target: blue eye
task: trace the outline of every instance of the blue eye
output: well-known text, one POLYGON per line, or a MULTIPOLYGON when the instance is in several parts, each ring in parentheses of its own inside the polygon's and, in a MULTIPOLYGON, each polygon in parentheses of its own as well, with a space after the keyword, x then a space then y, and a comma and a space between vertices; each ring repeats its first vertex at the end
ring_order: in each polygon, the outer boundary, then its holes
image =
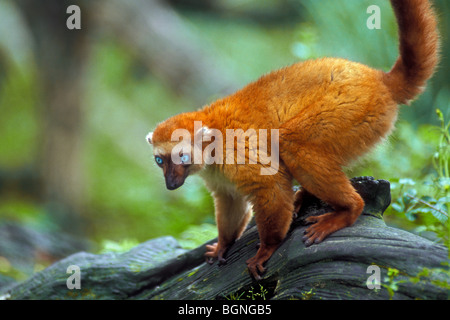
POLYGON ((180 158, 180 159, 182 163, 186 163, 189 162, 190 158, 190 156, 186 154, 184 155, 180 158))
POLYGON ((156 163, 159 165, 163 164, 163 159, 161 157, 157 156, 155 158, 156 163))

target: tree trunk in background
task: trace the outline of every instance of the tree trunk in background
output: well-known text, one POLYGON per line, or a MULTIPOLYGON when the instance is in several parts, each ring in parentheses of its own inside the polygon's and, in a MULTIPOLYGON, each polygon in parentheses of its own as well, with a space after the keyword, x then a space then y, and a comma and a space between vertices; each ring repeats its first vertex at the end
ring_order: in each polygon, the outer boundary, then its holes
POLYGON ((230 94, 237 89, 235 81, 236 75, 231 71, 217 64, 216 55, 220 54, 203 39, 166 3, 160 0, 106 0, 93 2, 91 7, 92 19, 108 34, 127 46, 144 65, 175 92, 179 94, 188 96, 200 104, 208 102, 207 97, 211 98, 230 94))
POLYGON ((41 110, 43 128, 42 133, 42 143, 39 168, 44 187, 43 194, 57 223, 65 229, 78 233, 79 218, 78 214, 82 208, 83 175, 81 154, 83 121, 82 102, 83 92, 82 83, 83 73, 87 55, 86 26, 88 10, 84 10, 82 6, 85 2, 81 1, 75 1, 81 7, 81 30, 69 30, 66 25, 66 20, 70 15, 65 12, 72 3, 66 0, 48 0, 44 1, 26 0, 21 0, 16 2, 20 7, 32 34, 37 72, 37 80, 40 86, 41 101, 37 103, 41 110))

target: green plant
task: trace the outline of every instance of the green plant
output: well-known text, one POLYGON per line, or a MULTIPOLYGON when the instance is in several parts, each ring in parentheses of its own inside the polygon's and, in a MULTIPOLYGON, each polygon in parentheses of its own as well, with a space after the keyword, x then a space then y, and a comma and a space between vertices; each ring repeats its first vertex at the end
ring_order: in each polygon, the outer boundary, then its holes
MULTIPOLYGON (((440 109, 436 109, 436 113, 438 116, 440 123, 439 131, 440 133, 440 137, 438 147, 438 149, 433 158, 433 164, 438 174, 438 178, 446 180, 445 191, 448 195, 450 191, 450 184, 447 182, 450 177, 450 170, 449 166, 450 162, 450 132, 449 130, 450 126, 450 122, 446 123, 442 112, 440 109)), ((450 207, 450 203, 448 203, 448 208, 450 207)))
POLYGON ((397 291, 400 284, 405 283, 411 283, 416 284, 420 282, 429 282, 436 286, 444 288, 448 290, 450 289, 450 284, 446 281, 446 277, 440 277, 440 275, 450 275, 450 271, 448 269, 448 263, 443 263, 443 268, 436 268, 430 269, 425 267, 421 270, 414 276, 409 276, 405 274, 394 268, 388 268, 387 273, 387 278, 386 276, 382 285, 388 292, 390 301, 392 300, 396 291, 397 291))
POLYGON ((244 300, 246 299, 242 299, 242 296, 246 293, 244 292, 240 292, 242 293, 236 292, 234 293, 232 293, 225 297, 228 300, 244 300))
POLYGON ((431 269, 424 267, 416 276, 410 277, 409 276, 409 281, 413 283, 417 283, 420 281, 430 281, 433 285, 441 287, 450 290, 450 284, 449 282, 444 280, 445 279, 439 279, 439 275, 445 275, 450 276, 450 271, 448 268, 448 263, 443 263, 443 268, 435 268, 431 269))
POLYGON ((266 296, 268 292, 260 283, 259 286, 259 291, 254 289, 252 285, 251 289, 248 291, 247 298, 249 298, 251 300, 266 300, 266 296))
POLYGON ((398 289, 398 284, 405 282, 407 281, 405 280, 399 280, 396 278, 400 275, 400 271, 394 268, 388 268, 387 275, 386 279, 385 277, 385 283, 381 285, 388 290, 389 295, 389 299, 392 300, 395 293, 398 289))
POLYGON ((301 292, 301 300, 311 300, 315 295, 315 293, 314 293, 312 288, 308 291, 301 292))
POLYGON ((241 292, 235 292, 225 296, 225 299, 230 300, 267 300, 268 298, 269 291, 260 284, 257 285, 259 285, 259 289, 255 289, 252 285, 249 290, 244 290, 241 292))
POLYGON ((449 131, 450 123, 446 124, 444 117, 441 111, 437 109, 437 114, 441 123, 440 127, 432 127, 439 132, 437 149, 432 158, 433 167, 435 171, 433 175, 420 182, 410 179, 400 179, 397 184, 392 185, 394 200, 392 207, 396 212, 404 214, 409 221, 414 221, 418 223, 417 232, 432 231, 448 246, 449 237, 448 232, 448 214, 450 207, 450 176, 449 172, 450 152, 450 135, 449 131))

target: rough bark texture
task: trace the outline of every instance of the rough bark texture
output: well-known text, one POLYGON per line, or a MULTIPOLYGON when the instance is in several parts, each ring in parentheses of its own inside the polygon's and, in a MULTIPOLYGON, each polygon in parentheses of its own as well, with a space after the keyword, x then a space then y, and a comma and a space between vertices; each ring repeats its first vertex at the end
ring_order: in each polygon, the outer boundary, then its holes
POLYGON ((209 265, 204 262, 204 245, 191 251, 183 250, 171 236, 148 241, 123 254, 106 254, 98 255, 82 252, 71 256, 34 275, 26 281, 7 288, 0 289, 0 297, 12 299, 228 299, 232 298, 305 299, 447 299, 449 283, 448 267, 442 265, 449 257, 445 247, 405 231, 386 226, 382 218, 382 213, 390 203, 389 182, 382 180, 374 180, 370 178, 353 179, 354 185, 366 202, 364 213, 353 226, 336 232, 320 244, 305 247, 301 239, 305 228, 302 222, 306 216, 327 212, 330 208, 313 197, 306 199, 285 241, 266 264, 267 272, 259 283, 255 282, 247 271, 245 261, 256 253, 258 240, 257 228, 252 224, 229 251, 226 264, 220 266, 216 263, 209 265), (66 269, 71 265, 78 265, 81 271, 81 289, 68 289, 66 282, 69 276, 66 269), (372 290, 367 288, 367 279, 373 274, 366 269, 372 265, 377 265, 381 272, 381 288, 372 290), (399 270, 398 275, 389 279, 388 272, 389 268, 399 270), (425 268, 433 270, 415 282, 418 275, 425 268), (390 293, 387 287, 394 288, 390 293))

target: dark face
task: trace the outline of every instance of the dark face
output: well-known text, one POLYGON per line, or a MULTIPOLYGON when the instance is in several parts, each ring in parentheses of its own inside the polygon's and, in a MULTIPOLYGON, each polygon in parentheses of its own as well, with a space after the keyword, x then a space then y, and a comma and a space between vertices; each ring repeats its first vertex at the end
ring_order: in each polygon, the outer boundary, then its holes
POLYGON ((162 167, 165 180, 166 186, 168 190, 174 190, 182 186, 186 178, 189 174, 189 165, 187 163, 190 158, 187 156, 181 157, 182 162, 179 164, 174 163, 171 158, 170 153, 168 156, 160 155, 155 155, 155 160, 158 166, 162 167))

